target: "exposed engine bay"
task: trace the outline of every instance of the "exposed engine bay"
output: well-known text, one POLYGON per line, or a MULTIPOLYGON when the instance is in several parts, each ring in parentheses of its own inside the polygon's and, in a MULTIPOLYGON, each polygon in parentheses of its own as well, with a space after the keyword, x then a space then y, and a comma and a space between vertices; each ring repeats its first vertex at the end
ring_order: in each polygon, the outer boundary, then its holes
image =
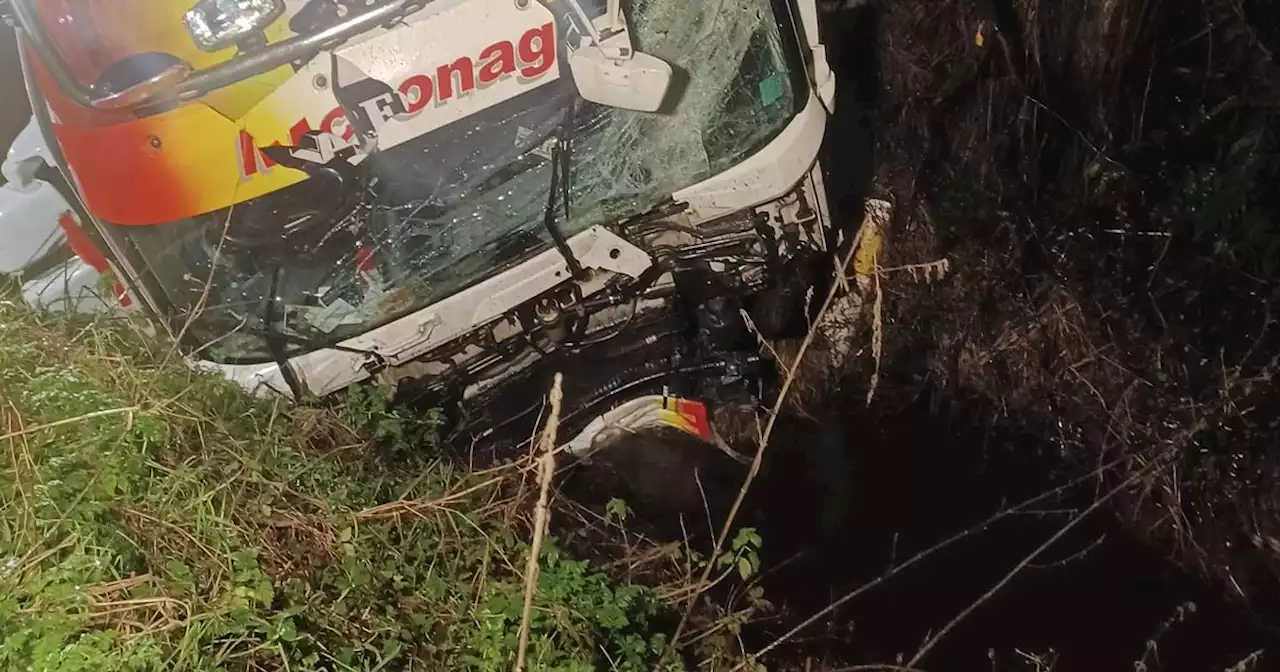
MULTIPOLYGON (((204 214, 170 220, 114 193, 137 188, 133 182, 112 192, 97 213, 154 288, 162 309, 180 323, 195 318, 183 337, 207 359, 227 365, 285 359, 343 341, 438 301, 554 247, 573 267, 566 240, 594 225, 649 216, 668 207, 672 193, 735 165, 777 135, 805 101, 804 80, 796 79, 794 43, 771 13, 769 0, 735 0, 716 8, 671 7, 659 2, 637 2, 630 12, 636 40, 689 72, 690 83, 672 97, 670 112, 654 115, 584 102, 565 72, 569 58, 559 52, 581 29, 566 6, 596 14, 604 3, 560 0, 526 10, 513 10, 509 0, 470 0, 444 5, 434 14, 373 41, 356 44, 302 67, 259 106, 309 110, 281 141, 244 132, 228 140, 240 193, 287 174, 304 174, 306 179, 204 214), (399 43, 420 38, 430 44, 484 16, 503 16, 513 26, 477 35, 471 48, 454 39, 446 56, 399 43), (387 52, 423 60, 388 73, 377 72, 387 52), (509 51, 514 72, 486 80, 486 72, 504 65, 509 51)), ((156 136, 162 154, 170 140, 156 136)))
POLYGON ((400 383, 400 397, 417 405, 443 408, 449 420, 447 435, 453 445, 466 447, 474 456, 488 450, 510 450, 527 442, 542 412, 546 389, 554 372, 564 373, 565 410, 561 424, 569 436, 622 400, 654 395, 699 399, 711 415, 756 408, 776 393, 776 366, 761 359, 762 340, 804 335, 814 310, 814 293, 824 291, 832 261, 828 251, 837 235, 813 199, 823 186, 816 172, 780 200, 697 227, 689 226, 679 205, 619 225, 618 233, 650 254, 654 263, 636 278, 610 271, 585 271, 466 336, 402 365, 389 367, 378 373, 384 381, 400 383))

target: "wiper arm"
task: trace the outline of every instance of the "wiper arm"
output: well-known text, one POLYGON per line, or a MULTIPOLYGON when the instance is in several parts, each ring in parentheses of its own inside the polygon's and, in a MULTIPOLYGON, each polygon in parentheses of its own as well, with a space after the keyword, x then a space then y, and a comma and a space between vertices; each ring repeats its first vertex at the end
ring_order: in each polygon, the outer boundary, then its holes
POLYGON ((303 400, 304 389, 296 373, 291 366, 282 333, 276 328, 277 296, 279 279, 282 269, 280 265, 276 265, 272 278, 268 296, 264 309, 263 322, 265 326, 264 338, 268 349, 279 369, 295 400, 303 400))
POLYGON ((243 325, 236 330, 263 337, 273 360, 277 365, 295 400, 302 400, 307 390, 290 363, 290 356, 286 348, 287 344, 302 345, 310 351, 327 349, 367 356, 375 362, 377 368, 385 367, 385 358, 376 351, 349 347, 308 338, 283 333, 277 326, 278 311, 279 303, 277 298, 278 284, 282 269, 278 265, 273 273, 269 296, 266 299, 262 316, 263 328, 243 325))
POLYGON ((572 276, 579 279, 584 276, 584 269, 576 258, 562 230, 558 227, 556 219, 556 201, 557 195, 562 199, 566 223, 569 219, 571 135, 575 118, 576 104, 571 103, 566 111, 561 127, 551 148, 551 178, 547 203, 544 213, 544 226, 557 249, 565 261, 572 276))

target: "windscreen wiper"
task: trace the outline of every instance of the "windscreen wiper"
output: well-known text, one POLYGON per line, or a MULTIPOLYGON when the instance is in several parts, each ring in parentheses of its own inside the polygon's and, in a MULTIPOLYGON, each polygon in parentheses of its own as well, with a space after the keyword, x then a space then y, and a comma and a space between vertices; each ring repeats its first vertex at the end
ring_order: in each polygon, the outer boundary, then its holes
POLYGON ((278 284, 283 267, 277 265, 273 274, 270 291, 265 303, 262 318, 263 328, 248 327, 247 332, 260 336, 265 340, 269 354, 278 367, 295 400, 302 400, 307 390, 290 363, 290 356, 286 344, 301 345, 310 351, 328 349, 371 357, 374 363, 373 370, 379 370, 386 367, 386 359, 376 351, 349 347, 285 333, 277 327, 279 302, 277 298, 278 284))
POLYGON ((544 226, 557 249, 563 258, 573 278, 582 279, 585 270, 576 258, 556 220, 556 198, 560 198, 563 204, 565 221, 569 221, 571 140, 575 118, 576 104, 571 103, 566 111, 560 128, 551 147, 551 178, 547 203, 544 213, 544 226))

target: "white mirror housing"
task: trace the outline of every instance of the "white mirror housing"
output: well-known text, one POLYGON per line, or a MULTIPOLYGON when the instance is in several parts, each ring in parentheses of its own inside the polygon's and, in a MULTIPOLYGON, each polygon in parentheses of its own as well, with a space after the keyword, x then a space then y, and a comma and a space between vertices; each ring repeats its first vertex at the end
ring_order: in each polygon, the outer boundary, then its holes
POLYGON ((605 15, 591 20, 576 0, 568 0, 581 23, 582 37, 577 48, 572 50, 568 58, 570 70, 580 95, 588 101, 611 107, 647 112, 657 111, 662 105, 671 87, 673 71, 671 66, 659 57, 639 52, 634 49, 619 2, 610 0, 605 15))
POLYGON ((673 74, 671 66, 660 58, 635 51, 627 60, 617 60, 610 58, 600 49, 588 47, 573 52, 569 58, 569 65, 573 78, 581 96, 588 101, 612 107, 652 113, 660 108, 670 88, 673 74))

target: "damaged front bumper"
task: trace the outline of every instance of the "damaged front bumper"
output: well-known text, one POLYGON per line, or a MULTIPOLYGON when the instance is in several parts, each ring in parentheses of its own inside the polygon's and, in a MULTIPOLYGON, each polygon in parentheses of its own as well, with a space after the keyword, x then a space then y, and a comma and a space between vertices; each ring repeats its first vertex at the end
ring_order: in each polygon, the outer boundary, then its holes
MULTIPOLYGON (((576 458, 588 458, 624 436, 674 428, 718 448, 743 463, 758 439, 766 407, 776 406, 798 344, 807 340, 811 348, 794 375, 799 380, 785 409, 794 406, 796 387, 810 390, 807 401, 815 401, 815 390, 830 390, 856 353, 865 297, 871 296, 880 228, 888 214, 888 204, 871 202, 860 237, 829 228, 824 231, 844 244, 822 249, 773 241, 786 255, 756 269, 760 274, 731 272, 713 258, 685 258, 650 247, 664 270, 663 279, 641 296, 652 306, 626 318, 623 329, 601 326, 611 335, 585 346, 544 344, 545 350, 495 384, 460 386, 451 391, 440 386, 441 376, 409 376, 399 380, 402 399, 420 407, 445 410, 447 441, 474 461, 488 462, 524 452, 544 417, 546 393, 555 374, 563 374, 563 409, 559 426, 560 448, 576 458), (845 278, 836 258, 846 260, 857 257, 845 278), (847 250, 860 242, 856 255, 847 250)), ((744 241, 735 247, 727 244, 717 252, 728 259, 765 247, 744 241)), ((814 183, 807 182, 785 198, 794 205, 814 183)), ((765 220, 758 211, 729 218, 738 222, 765 220)), ((682 248, 704 250, 717 247, 705 244, 682 248)), ((784 214, 777 221, 796 223, 784 214)), ((755 236, 767 229, 751 229, 755 236)))

